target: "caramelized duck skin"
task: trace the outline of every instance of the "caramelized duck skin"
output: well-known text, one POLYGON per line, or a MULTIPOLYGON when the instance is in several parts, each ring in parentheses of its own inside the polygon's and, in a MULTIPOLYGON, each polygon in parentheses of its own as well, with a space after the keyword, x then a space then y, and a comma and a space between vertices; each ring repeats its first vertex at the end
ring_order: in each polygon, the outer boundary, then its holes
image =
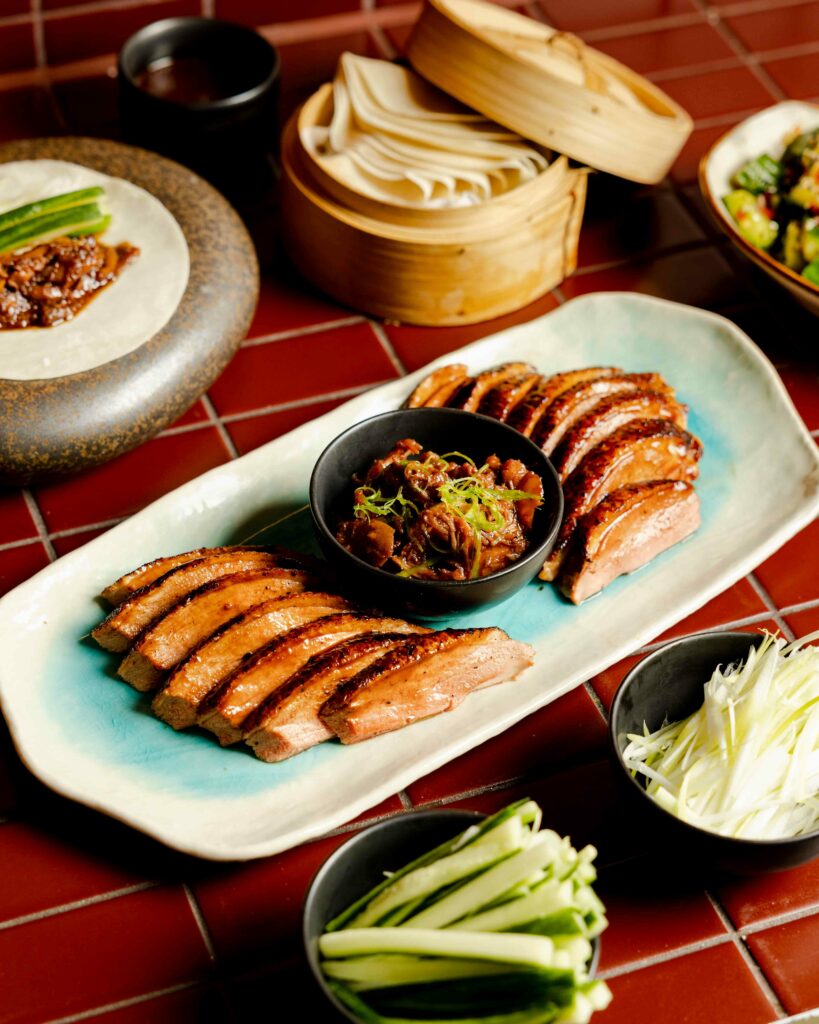
POLYGON ((432 396, 446 385, 454 381, 462 383, 466 376, 467 368, 465 364, 456 363, 437 368, 420 382, 407 400, 406 408, 415 408, 427 406, 432 396))
POLYGON ((507 422, 526 436, 531 436, 538 423, 552 402, 565 391, 584 381, 623 373, 622 369, 615 367, 590 367, 573 371, 559 373, 546 377, 541 377, 539 381, 516 406, 508 416, 507 422))
POLYGON ((464 385, 447 404, 451 408, 455 408, 473 412, 477 411, 485 395, 493 388, 504 381, 524 373, 532 373, 536 372, 534 367, 524 362, 510 362, 481 373, 464 385))
POLYGON ((537 384, 543 378, 537 373, 530 372, 516 375, 505 379, 488 391, 481 402, 478 411, 482 414, 505 422, 515 408, 537 384))
POLYGON ((698 474, 698 462, 702 453, 702 446, 698 439, 669 420, 638 420, 621 427, 592 450, 564 484, 564 518, 556 542, 539 575, 541 579, 554 580, 560 569, 573 533, 581 518, 610 492, 627 485, 653 480, 694 480, 698 474))
POLYGON ((354 607, 342 596, 325 592, 306 591, 288 596, 272 599, 249 610, 224 624, 192 651, 175 669, 155 696, 152 707, 155 714, 177 730, 194 726, 203 700, 259 649, 290 630, 336 613, 350 610, 354 607))
POLYGON ((576 530, 560 576, 559 586, 566 597, 577 605, 600 591, 619 575, 637 570, 659 554, 692 534, 700 526, 700 512, 698 496, 689 482, 661 480, 622 487, 610 493, 582 518, 576 530))
POLYGON ((409 639, 342 684, 322 707, 318 715, 343 743, 359 742, 454 708, 470 693, 477 688, 513 679, 533 662, 533 649, 528 645, 511 640, 502 629, 490 628, 444 630, 409 639))

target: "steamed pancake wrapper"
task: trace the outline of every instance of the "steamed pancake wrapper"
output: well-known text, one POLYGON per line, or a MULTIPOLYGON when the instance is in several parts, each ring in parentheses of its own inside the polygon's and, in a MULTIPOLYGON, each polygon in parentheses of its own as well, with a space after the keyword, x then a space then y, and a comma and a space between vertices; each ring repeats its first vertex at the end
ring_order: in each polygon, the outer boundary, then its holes
POLYGON ((536 177, 549 166, 545 154, 511 132, 458 104, 413 72, 393 64, 345 53, 341 57, 333 87, 333 108, 329 123, 304 127, 300 136, 306 151, 327 175, 359 194, 384 203, 429 208, 467 206, 486 201, 536 177))

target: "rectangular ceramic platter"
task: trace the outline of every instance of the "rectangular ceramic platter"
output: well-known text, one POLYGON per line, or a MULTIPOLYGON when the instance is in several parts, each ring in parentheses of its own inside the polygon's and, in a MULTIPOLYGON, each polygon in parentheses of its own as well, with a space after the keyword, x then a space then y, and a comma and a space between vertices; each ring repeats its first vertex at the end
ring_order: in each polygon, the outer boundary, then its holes
POLYGON ((220 749, 208 734, 176 733, 148 713, 148 701, 114 676, 116 660, 95 647, 86 635, 103 614, 95 595, 119 574, 154 557, 200 546, 238 542, 289 513, 295 513, 263 537, 296 546, 313 544, 308 514, 304 510, 311 467, 326 443, 354 422, 399 406, 426 370, 377 388, 257 450, 184 485, 109 532, 50 566, 0 601, 0 698, 20 754, 33 772, 54 789, 115 816, 177 848, 213 859, 248 859, 284 850, 336 827, 439 766, 493 736, 647 642, 748 572, 815 516, 818 506, 819 454, 768 361, 734 324, 703 311, 637 295, 599 294, 575 300, 547 316, 470 345, 456 355, 474 372, 508 360, 531 360, 544 374, 600 363, 663 373, 690 408, 690 426, 706 447, 698 483, 703 524, 697 534, 579 608, 564 601, 552 586, 534 582, 505 604, 461 619, 471 625, 497 624, 536 647, 536 664, 516 681, 475 693, 453 712, 352 747, 329 742, 275 766, 261 763, 244 747, 220 749))

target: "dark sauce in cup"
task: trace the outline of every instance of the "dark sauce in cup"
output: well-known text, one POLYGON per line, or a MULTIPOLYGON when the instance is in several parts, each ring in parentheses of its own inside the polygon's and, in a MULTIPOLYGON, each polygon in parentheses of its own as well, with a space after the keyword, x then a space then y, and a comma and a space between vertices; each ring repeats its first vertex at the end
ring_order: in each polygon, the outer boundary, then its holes
POLYGON ((206 59, 196 56, 169 56, 153 61, 142 71, 135 75, 135 81, 139 88, 156 97, 182 104, 209 102, 226 98, 232 91, 223 78, 218 75, 206 59))

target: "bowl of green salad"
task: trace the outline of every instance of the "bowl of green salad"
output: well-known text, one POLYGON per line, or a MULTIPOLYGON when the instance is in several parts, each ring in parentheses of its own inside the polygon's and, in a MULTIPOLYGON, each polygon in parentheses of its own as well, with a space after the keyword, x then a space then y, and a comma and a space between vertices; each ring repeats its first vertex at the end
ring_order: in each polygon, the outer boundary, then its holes
POLYGON ((699 174, 701 192, 717 222, 734 244, 810 311, 819 314, 819 105, 797 101, 786 101, 751 116, 721 137, 701 159, 699 174))

